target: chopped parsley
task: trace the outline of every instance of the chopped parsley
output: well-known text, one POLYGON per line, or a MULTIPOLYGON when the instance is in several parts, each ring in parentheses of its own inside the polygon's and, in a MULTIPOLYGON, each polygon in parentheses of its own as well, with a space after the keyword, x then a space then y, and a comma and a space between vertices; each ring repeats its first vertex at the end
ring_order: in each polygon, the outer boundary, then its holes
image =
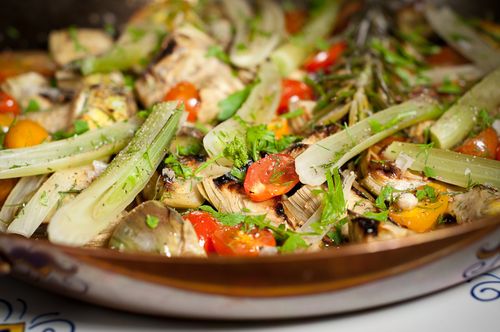
POLYGON ((369 219, 375 220, 381 222, 387 221, 389 213, 388 209, 384 211, 376 213, 377 212, 366 212, 363 216, 369 219))
POLYGON ((288 230, 284 224, 277 227, 272 225, 265 217, 265 215, 244 215, 240 213, 222 213, 217 211, 210 206, 205 205, 200 207, 200 210, 210 213, 213 216, 221 223, 226 226, 232 227, 241 225, 243 231, 248 231, 254 228, 263 229, 267 229, 271 231, 276 239, 282 246, 278 249, 282 252, 292 252, 302 248, 306 248, 309 246, 303 238, 304 234, 298 233, 291 230, 288 230))
POLYGON ((227 144, 223 151, 223 156, 233 161, 234 166, 237 168, 241 168, 246 165, 249 160, 249 156, 248 149, 246 142, 238 136, 234 138, 234 140, 227 144))
POLYGON ((221 46, 217 45, 213 45, 209 47, 205 56, 208 58, 213 57, 227 64, 231 63, 230 62, 230 59, 227 53, 223 50, 221 46))
POLYGON ((24 113, 36 112, 41 110, 40 104, 39 104, 37 100, 33 99, 30 99, 27 106, 24 110, 24 113))
POLYGON ((86 47, 81 44, 79 39, 78 36, 78 31, 76 27, 75 26, 71 26, 68 28, 68 32, 69 36, 73 43, 74 50, 77 52, 87 52, 87 51, 86 47))
POLYGON ((424 189, 418 190, 416 192, 416 196, 419 201, 421 201, 425 199, 429 199, 431 202, 435 202, 437 199, 437 195, 434 188, 430 186, 426 185, 422 188, 424 189))
POLYGON ((39 199, 40 206, 41 205, 45 207, 47 207, 49 202, 48 196, 46 191, 43 191, 39 199))
POLYGON ((322 204, 323 208, 321 216, 319 221, 311 226, 318 234, 334 226, 340 226, 347 210, 346 206, 346 202, 344 197, 342 183, 338 169, 336 167, 333 172, 328 169, 325 174, 326 176, 327 190, 323 192, 322 204))
POLYGON ((442 83, 439 87, 437 91, 440 93, 445 94, 461 94, 462 92, 462 88, 457 84, 451 81, 449 78, 445 78, 442 83))
POLYGON ((483 109, 480 109, 477 115, 477 121, 480 128, 480 130, 484 130, 488 128, 489 127, 491 127, 494 121, 493 117, 489 114, 487 110, 483 109))
POLYGON ((183 164, 177 159, 175 155, 171 154, 164 161, 166 167, 170 168, 175 174, 175 176, 180 178, 187 179, 192 178, 194 175, 193 170, 189 167, 183 164))
POLYGON ((430 177, 433 178, 437 176, 436 171, 432 168, 428 166, 425 166, 423 170, 424 174, 426 177, 430 177))
POLYGON ((380 193, 375 202, 376 207, 383 211, 388 209, 388 205, 387 207, 386 202, 387 200, 391 205, 394 199, 393 197, 394 189, 394 188, 388 185, 387 185, 382 188, 382 189, 380 193))
POLYGON ((201 142, 197 142, 195 143, 190 143, 192 144, 178 146, 176 147, 177 151, 178 156, 195 156, 200 155, 203 151, 203 146, 201 142))
POLYGON ((84 120, 76 120, 73 125, 73 130, 71 131, 57 131, 52 134, 52 138, 55 140, 58 140, 70 138, 77 135, 80 135, 90 130, 88 123, 84 120))
POLYGON ((290 119, 298 117, 303 115, 305 111, 304 110, 303 108, 299 108, 295 110, 290 112, 285 113, 279 116, 282 118, 286 119, 290 119))
POLYGON ((147 215, 145 220, 146 224, 150 229, 154 229, 158 227, 159 223, 159 218, 155 216, 147 215))

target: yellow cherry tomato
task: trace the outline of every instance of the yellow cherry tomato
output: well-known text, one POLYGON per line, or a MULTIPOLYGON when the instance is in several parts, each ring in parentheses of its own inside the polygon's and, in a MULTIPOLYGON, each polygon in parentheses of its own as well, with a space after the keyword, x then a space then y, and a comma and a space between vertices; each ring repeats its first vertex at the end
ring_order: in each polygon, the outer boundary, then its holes
POLYGON ((401 226, 407 227, 409 229, 419 233, 426 232, 434 228, 440 216, 442 216, 447 210, 449 201, 449 197, 446 193, 447 191, 445 187, 434 183, 429 183, 428 186, 434 188, 437 198, 433 203, 429 200, 421 201, 414 209, 402 211, 392 210, 389 214, 390 218, 395 222, 401 226))
POLYGON ((11 126, 5 137, 4 146, 9 149, 27 147, 37 145, 41 143, 47 139, 49 135, 48 133, 42 126, 35 122, 30 120, 19 120, 11 126))
POLYGON ((277 139, 283 138, 282 137, 290 134, 290 129, 288 125, 288 121, 286 119, 282 118, 277 118, 268 124, 267 128, 275 133, 276 140, 277 139))

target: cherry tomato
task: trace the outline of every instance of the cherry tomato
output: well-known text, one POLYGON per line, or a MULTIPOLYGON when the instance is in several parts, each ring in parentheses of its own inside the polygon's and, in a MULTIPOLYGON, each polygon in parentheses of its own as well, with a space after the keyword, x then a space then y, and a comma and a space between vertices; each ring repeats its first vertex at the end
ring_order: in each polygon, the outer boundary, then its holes
POLYGON ((321 51, 313 55, 307 59, 304 65, 304 69, 312 73, 316 72, 320 70, 324 70, 336 63, 344 51, 347 47, 347 44, 344 42, 339 42, 332 45, 329 49, 325 51, 321 51))
POLYGON ((500 161, 500 143, 497 148, 496 155, 496 160, 500 161))
POLYGON ((444 46, 446 47, 442 47, 438 53, 431 55, 427 57, 427 61, 430 65, 435 66, 452 66, 464 64, 468 63, 467 59, 465 58, 459 53, 449 46, 444 46))
POLYGON ((16 100, 8 94, 4 92, 0 91, 0 113, 10 113, 16 115, 20 114, 21 110, 16 100))
POLYGON ((17 183, 17 179, 2 179, 4 180, 0 180, 0 206, 3 205, 6 199, 16 184, 17 183))
POLYGON ((197 235, 199 239, 199 244, 204 247, 206 253, 215 253, 215 249, 212 237, 215 231, 221 228, 221 226, 217 220, 210 213, 203 211, 193 211, 183 217, 186 220, 190 221, 194 228, 197 235))
POLYGON ((300 31, 306 22, 307 16, 306 12, 304 10, 296 9, 291 9, 293 10, 286 11, 285 14, 285 24, 287 32, 291 34, 294 34, 300 31))
POLYGON ((200 105, 200 96, 198 91, 195 86, 191 83, 187 82, 180 82, 169 90, 165 96, 163 100, 166 101, 180 101, 184 103, 185 110, 189 113, 188 117, 188 121, 195 122, 197 118, 197 113, 199 109, 200 105))
POLYGON ((496 158, 498 142, 498 138, 496 132, 493 128, 489 127, 480 133, 476 136, 472 138, 467 139, 463 144, 456 149, 456 151, 461 153, 480 157, 492 159, 496 158))
POLYGON ((48 135, 47 131, 41 126, 37 123, 33 121, 29 120, 19 120, 12 125, 6 135, 4 141, 4 146, 9 149, 27 147, 37 145, 41 143, 47 139, 48 135))
POLYGON ((277 196, 283 195, 289 191, 299 182, 299 178, 295 171, 295 162, 293 157, 285 154, 273 154, 265 157, 252 164, 248 169, 244 184, 245 191, 252 201, 259 202, 267 200, 277 196))
POLYGON ((270 231, 254 229, 249 232, 245 232, 238 227, 223 227, 213 233, 213 241, 216 252, 222 256, 256 256, 259 254, 261 247, 276 247, 276 240, 270 231))
POLYGON ((278 114, 288 113, 289 102, 294 102, 300 100, 313 100, 313 92, 311 88, 306 84, 302 82, 297 80, 287 79, 283 79, 282 84, 282 94, 280 102, 278 109, 278 114))

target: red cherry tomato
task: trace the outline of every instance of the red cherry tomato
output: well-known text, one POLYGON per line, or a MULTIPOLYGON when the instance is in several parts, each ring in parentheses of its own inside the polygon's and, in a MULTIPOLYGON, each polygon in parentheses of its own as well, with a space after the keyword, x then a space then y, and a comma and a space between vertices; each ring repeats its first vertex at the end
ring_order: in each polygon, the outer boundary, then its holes
POLYGON ((347 44, 344 42, 339 42, 334 44, 326 51, 321 51, 313 55, 307 59, 304 65, 304 69, 312 73, 316 72, 320 70, 324 70, 336 63, 344 51, 347 47, 347 44))
POLYGON ((311 88, 306 84, 302 82, 297 80, 287 79, 283 79, 282 84, 282 94, 280 102, 278 109, 278 114, 283 114, 288 112, 289 103, 294 102, 298 100, 313 100, 313 92, 311 88))
POLYGON ((169 90, 165 96, 163 100, 166 101, 174 101, 178 100, 184 103, 185 110, 189 113, 188 117, 188 121, 195 122, 197 118, 197 114, 200 106, 200 96, 197 89, 192 83, 186 82, 180 82, 169 90))
POLYGON ((190 221, 193 226, 195 231, 198 237, 200 245, 203 246, 207 254, 210 253, 214 253, 215 249, 212 237, 215 231, 221 228, 221 226, 217 220, 210 213, 203 211, 194 211, 182 217, 186 220, 190 221))
POLYGON ((493 159, 497 158, 498 137, 495 130, 490 127, 480 133, 476 136, 468 139, 460 146, 455 151, 465 154, 486 158, 493 159))
POLYGON ((285 24, 287 32, 291 34, 294 34, 300 31, 306 22, 307 16, 306 12, 304 10, 296 9, 291 9, 293 10, 286 11, 285 14, 285 24))
POLYGON ((270 231, 254 229, 249 232, 245 232, 238 227, 223 227, 213 233, 213 241, 217 254, 224 256, 257 256, 259 253, 262 247, 276 247, 276 240, 270 231))
POLYGON ((293 157, 285 154, 273 154, 265 157, 252 164, 248 169, 244 184, 245 191, 252 201, 259 202, 267 200, 277 196, 283 195, 289 191, 299 182, 299 178, 295 171, 295 162, 293 157))
POLYGON ((21 110, 19 105, 15 99, 8 94, 4 92, 0 91, 0 113, 11 113, 15 115, 21 114, 21 110))

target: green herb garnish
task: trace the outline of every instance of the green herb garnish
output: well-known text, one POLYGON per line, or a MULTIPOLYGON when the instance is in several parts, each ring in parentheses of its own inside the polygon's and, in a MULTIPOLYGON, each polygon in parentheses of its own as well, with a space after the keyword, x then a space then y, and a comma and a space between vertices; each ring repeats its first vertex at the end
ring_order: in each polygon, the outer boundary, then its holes
POLYGON ((159 218, 155 216, 147 215, 145 220, 146 224, 150 229, 154 229, 158 227, 159 223, 159 218))

